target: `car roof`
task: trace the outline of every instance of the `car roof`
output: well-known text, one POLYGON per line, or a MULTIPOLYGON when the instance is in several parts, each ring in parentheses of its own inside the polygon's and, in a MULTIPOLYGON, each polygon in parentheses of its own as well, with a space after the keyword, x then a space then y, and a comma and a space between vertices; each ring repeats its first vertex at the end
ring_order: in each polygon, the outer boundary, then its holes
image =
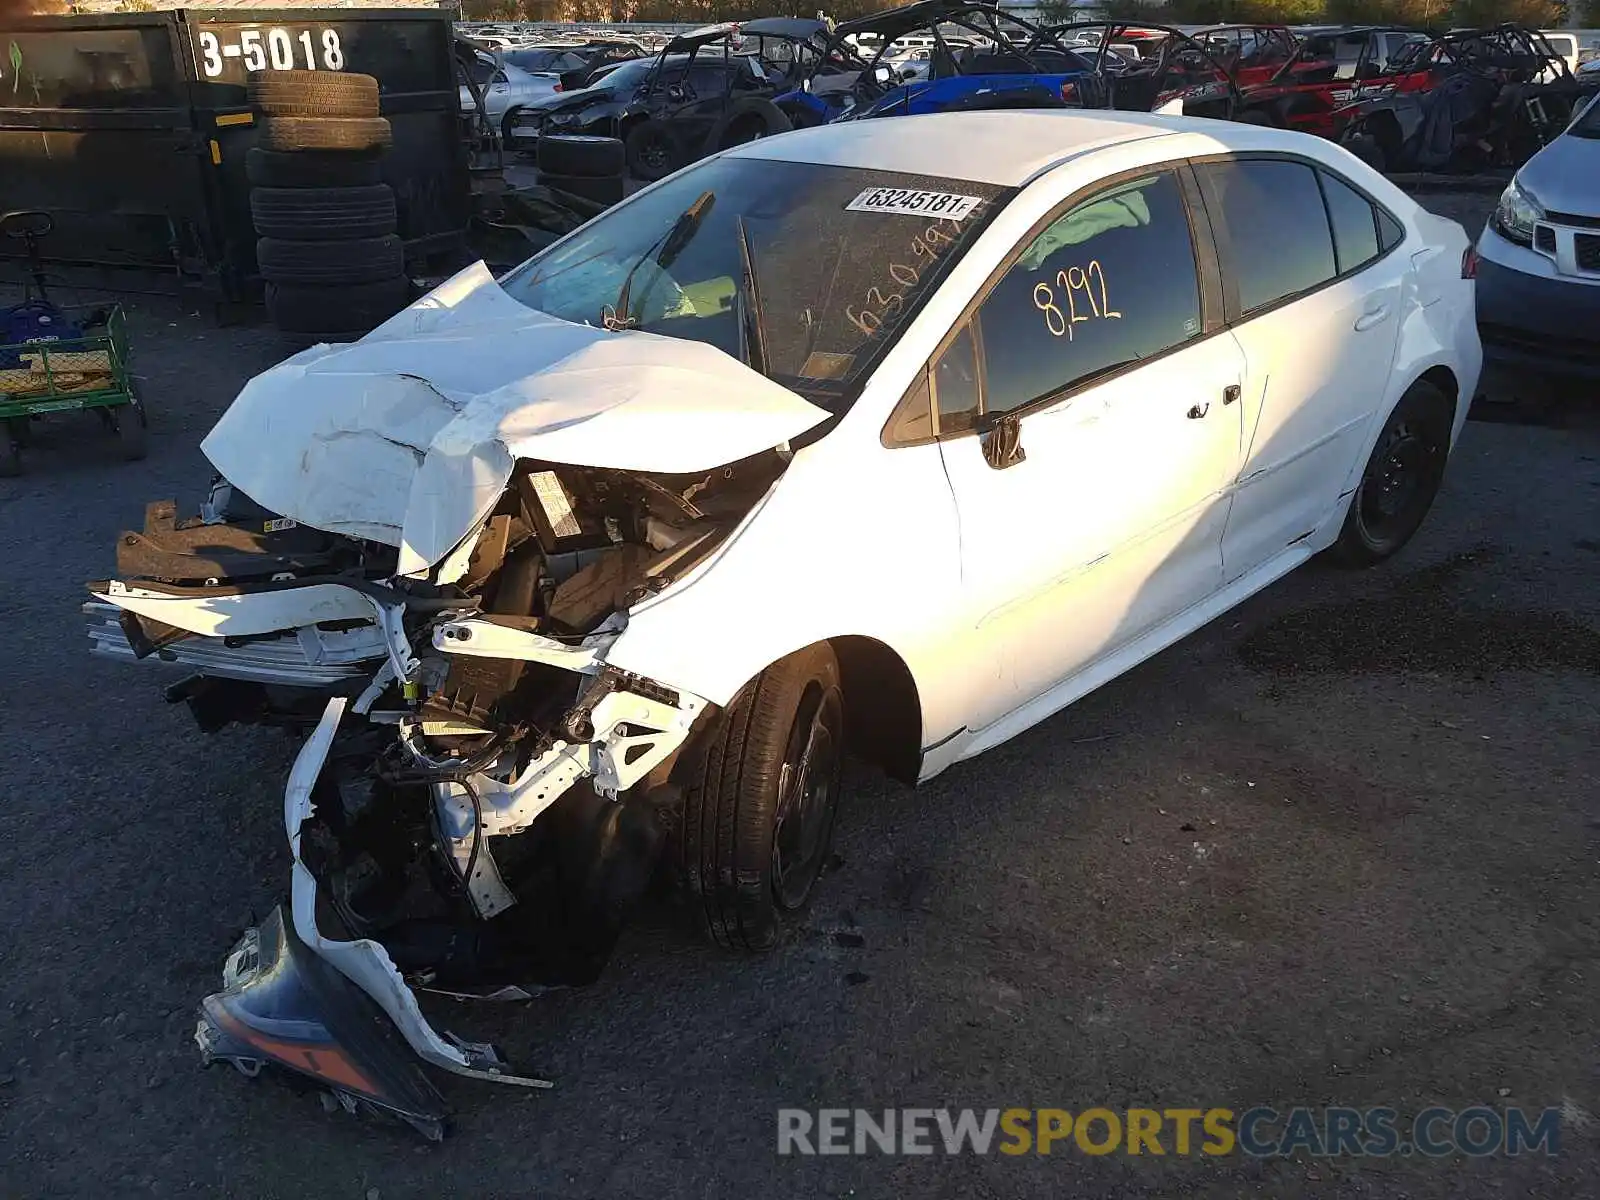
MULTIPOLYGON (((1260 139, 1261 128, 1203 119, 1130 112, 1063 110, 1007 110, 934 114, 843 122, 793 132, 776 139, 758 139, 727 152, 732 156, 777 161, 796 161, 944 177, 1017 187, 1058 162, 1102 148, 1177 133, 1202 133, 1225 149, 1237 137, 1260 139)), ((1285 141, 1298 144, 1303 135, 1283 134, 1285 141)))

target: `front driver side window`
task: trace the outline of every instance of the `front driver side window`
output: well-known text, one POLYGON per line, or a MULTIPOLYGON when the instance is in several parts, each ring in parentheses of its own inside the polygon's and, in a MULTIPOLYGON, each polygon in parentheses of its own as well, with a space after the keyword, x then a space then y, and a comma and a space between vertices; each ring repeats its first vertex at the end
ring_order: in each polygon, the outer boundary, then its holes
POLYGON ((1047 398, 1178 346, 1201 333, 1200 293, 1192 240, 1181 185, 1171 172, 1159 172, 1119 184, 1073 206, 1033 239, 979 307, 963 333, 939 356, 931 371, 939 434, 972 429, 981 413, 1000 413, 1047 398))

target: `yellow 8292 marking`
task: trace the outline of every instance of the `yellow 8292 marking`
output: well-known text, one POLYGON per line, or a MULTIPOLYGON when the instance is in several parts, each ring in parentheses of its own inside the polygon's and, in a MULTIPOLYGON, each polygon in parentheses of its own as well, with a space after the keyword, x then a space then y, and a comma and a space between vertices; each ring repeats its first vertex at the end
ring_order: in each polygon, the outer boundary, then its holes
POLYGON ((1034 306, 1043 314, 1045 323, 1052 336, 1059 337, 1064 335, 1073 340, 1073 325, 1095 318, 1121 319, 1122 313, 1109 307, 1106 284, 1103 269, 1097 260, 1091 260, 1087 267, 1074 265, 1057 272, 1055 282, 1065 293, 1067 308, 1064 313, 1057 303, 1055 290, 1049 283, 1041 282, 1034 286, 1032 295, 1034 306), (1088 305, 1091 315, 1081 315, 1076 308, 1077 294, 1081 292, 1088 305))

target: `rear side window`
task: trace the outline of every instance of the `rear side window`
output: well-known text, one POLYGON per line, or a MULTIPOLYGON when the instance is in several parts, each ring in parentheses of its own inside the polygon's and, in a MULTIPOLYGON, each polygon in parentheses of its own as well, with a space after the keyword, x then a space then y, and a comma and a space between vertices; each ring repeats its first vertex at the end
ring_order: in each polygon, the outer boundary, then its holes
POLYGON ((1379 228, 1380 242, 1383 252, 1387 252, 1402 241, 1405 235, 1404 229, 1397 220, 1388 213, 1380 210, 1379 215, 1379 228))
POLYGON ((1339 274, 1349 273, 1378 257, 1380 253, 1377 225, 1377 211, 1366 197, 1336 177, 1321 172, 1323 191, 1332 230, 1339 274))
POLYGON ((1245 315, 1308 290, 1335 277, 1337 268, 1331 232, 1314 168, 1302 163, 1264 159, 1197 164, 1212 224, 1220 231, 1227 269, 1237 287, 1239 310, 1245 315))

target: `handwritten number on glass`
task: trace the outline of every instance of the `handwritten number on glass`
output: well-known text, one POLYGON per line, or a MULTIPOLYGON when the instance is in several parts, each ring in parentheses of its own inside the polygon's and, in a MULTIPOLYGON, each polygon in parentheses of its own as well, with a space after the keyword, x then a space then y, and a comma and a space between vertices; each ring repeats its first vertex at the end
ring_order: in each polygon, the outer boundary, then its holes
MULTIPOLYGON (((910 242, 911 264, 893 261, 888 264, 887 271, 891 281, 901 289, 911 289, 919 282, 923 271, 934 265, 947 248, 954 244, 954 238, 941 226, 946 222, 939 222, 928 226, 910 242)), ((858 312, 851 305, 845 308, 845 318, 862 336, 870 338, 905 311, 905 291, 886 291, 879 286, 868 289, 862 309, 858 312)))
POLYGON ((1034 306, 1041 312, 1048 331, 1055 337, 1066 336, 1073 341, 1073 325, 1093 319, 1121 319, 1121 312, 1110 308, 1103 269, 1097 260, 1091 260, 1087 268, 1075 265, 1056 273, 1055 284, 1065 292, 1066 312, 1058 305, 1056 292, 1050 283, 1040 282, 1034 286, 1032 295, 1034 306), (1081 314, 1076 306, 1079 293, 1088 305, 1089 314, 1081 314))

